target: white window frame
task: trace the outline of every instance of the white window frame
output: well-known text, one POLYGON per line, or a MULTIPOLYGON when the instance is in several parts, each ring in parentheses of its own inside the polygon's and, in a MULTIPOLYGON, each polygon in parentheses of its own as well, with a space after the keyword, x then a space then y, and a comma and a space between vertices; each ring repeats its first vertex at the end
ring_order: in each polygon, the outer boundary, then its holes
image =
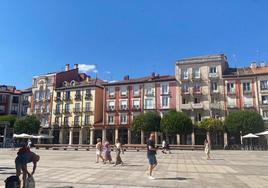
POLYGON ((169 106, 170 98, 167 96, 161 96, 161 108, 169 108, 169 106), (165 98, 168 100, 166 101, 167 103, 164 107, 163 100, 165 98))
POLYGON ((115 109, 115 101, 113 100, 111 101, 107 101, 107 108, 111 110, 114 110, 115 109), (110 103, 113 103, 114 105, 110 105, 110 103))
POLYGON ((107 119, 108 125, 112 125, 115 124, 115 116, 110 114, 108 116, 107 114, 107 119), (112 119, 114 121, 110 121, 112 119), (111 119, 109 118, 111 117, 111 119))
POLYGON ((127 124, 127 114, 120 114, 120 124, 124 124, 122 125, 127 124), (122 121, 122 117, 124 116, 125 118, 125 122, 122 121))
POLYGON ((133 96, 139 96, 140 94, 140 86, 138 85, 134 85, 133 88, 133 96))
POLYGON ((146 98, 144 102, 145 102, 145 109, 154 109, 155 108, 154 99, 152 98, 146 98), (147 101, 152 101, 151 104, 152 105, 148 107, 147 105, 147 101))
POLYGON ((198 67, 199 68, 194 68, 192 69, 193 73, 193 78, 200 78, 201 77, 200 74, 200 68, 198 67), (199 71, 196 71, 197 70, 199 71), (196 74, 197 73, 199 74, 196 74))
POLYGON ((169 84, 167 83, 162 83, 161 85, 160 83, 161 90, 161 94, 168 94, 169 92, 169 84), (164 87, 166 88, 167 89, 163 91, 163 87, 164 87))
POLYGON ((115 87, 108 87, 108 93, 109 97, 114 97, 115 95, 115 87))
POLYGON ((127 100, 120 100, 120 109, 122 110, 126 110, 128 107, 127 100), (125 105, 122 105, 122 103, 125 103, 125 105))
POLYGON ((140 100, 138 99, 135 100, 134 98, 132 101, 132 108, 137 109, 141 108, 140 107, 140 100), (134 102, 134 101, 138 101, 139 105, 135 105, 134 102))
POLYGON ((121 86, 120 89, 120 96, 127 96, 127 86, 121 86))

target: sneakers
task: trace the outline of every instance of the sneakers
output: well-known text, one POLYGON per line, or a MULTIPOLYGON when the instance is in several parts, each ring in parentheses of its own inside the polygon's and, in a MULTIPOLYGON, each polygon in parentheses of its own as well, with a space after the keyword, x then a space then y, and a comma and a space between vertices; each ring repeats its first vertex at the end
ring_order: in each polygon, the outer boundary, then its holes
POLYGON ((154 180, 155 180, 155 177, 151 176, 148 176, 149 179, 154 180))

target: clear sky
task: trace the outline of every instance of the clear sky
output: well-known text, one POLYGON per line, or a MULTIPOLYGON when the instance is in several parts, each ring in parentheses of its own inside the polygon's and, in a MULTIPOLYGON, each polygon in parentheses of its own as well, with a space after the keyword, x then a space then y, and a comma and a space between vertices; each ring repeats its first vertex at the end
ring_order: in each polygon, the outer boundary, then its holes
POLYGON ((91 65, 88 69, 90 75, 95 76, 96 72, 100 78, 107 80, 121 80, 126 73, 133 77, 145 76, 154 71, 161 74, 174 74, 176 60, 188 57, 219 53, 226 53, 230 65, 234 67, 247 66, 253 61, 268 61, 268 1, 264 0, 160 0, 46 0, 39 1, 33 0, 23 1, 19 0, 0 0, 0 84, 14 85, 19 89, 30 87, 32 77, 44 73, 63 70, 65 64, 82 64, 91 65))

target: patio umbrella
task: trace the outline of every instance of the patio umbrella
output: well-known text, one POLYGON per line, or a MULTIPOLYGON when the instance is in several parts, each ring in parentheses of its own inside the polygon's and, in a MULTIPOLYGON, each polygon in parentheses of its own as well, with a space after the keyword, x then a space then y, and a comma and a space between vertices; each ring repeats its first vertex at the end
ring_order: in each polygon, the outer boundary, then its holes
POLYGON ((31 138, 34 136, 32 135, 27 134, 23 133, 21 134, 13 134, 13 137, 16 138, 31 138))
POLYGON ((37 135, 33 136, 33 138, 42 139, 51 139, 55 137, 53 136, 48 135, 44 134, 40 134, 42 135, 37 135))
POLYGON ((264 131, 260 133, 255 134, 257 135, 268 135, 268 130, 264 131))
POLYGON ((241 137, 244 138, 250 138, 251 142, 251 146, 252 144, 252 138, 256 138, 260 137, 251 133, 248 134, 241 137))

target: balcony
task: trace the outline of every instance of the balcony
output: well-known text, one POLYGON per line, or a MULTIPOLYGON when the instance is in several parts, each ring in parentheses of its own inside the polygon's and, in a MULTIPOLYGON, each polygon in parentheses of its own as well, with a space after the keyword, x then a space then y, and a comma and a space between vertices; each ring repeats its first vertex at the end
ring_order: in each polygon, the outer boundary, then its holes
POLYGON ((132 111, 141 111, 141 110, 140 106, 133 106, 132 109, 132 111))
POLYGON ((109 106, 106 110, 106 112, 115 112, 115 107, 113 106, 109 106))
POLYGON ((188 74, 186 75, 181 75, 180 78, 181 83, 182 82, 187 82, 191 80, 189 79, 190 77, 188 74))
POLYGON ((87 107, 85 107, 83 111, 86 113, 91 113, 92 112, 91 108, 87 107))
POLYGON ((120 93, 120 97, 123 98, 127 98, 128 97, 128 93, 126 92, 127 93, 122 93, 124 94, 120 93))
POLYGON ((56 96, 55 98, 54 96, 54 101, 58 102, 61 101, 61 97, 60 96, 56 96))
POLYGON ((203 103, 193 103, 192 106, 193 109, 203 109, 203 103))
POLYGON ((122 111, 120 112, 124 111, 128 111, 129 110, 127 106, 120 106, 119 111, 122 111))
POLYGON ((229 89, 231 90, 227 91, 227 94, 230 95, 235 95, 236 94, 235 89, 229 89))
POLYGON ((227 104, 227 108, 232 109, 236 109, 237 107, 235 103, 229 103, 231 104, 227 104))
POLYGON ((220 77, 219 76, 218 72, 213 72, 215 73, 209 73, 208 77, 209 75, 209 78, 214 79, 212 78, 216 79, 220 77))
POLYGON ((252 90, 243 90, 243 94, 246 95, 251 95, 252 94, 252 90))
POLYGON ((193 74, 192 77, 193 82, 194 81, 198 81, 202 80, 201 74, 200 73, 198 74, 193 74))
POLYGON ((189 103, 185 104, 181 104, 181 107, 179 107, 183 110, 191 110, 192 109, 192 105, 189 103))
POLYGON ((193 90, 193 94, 197 95, 201 95, 202 94, 201 89, 202 88, 194 88, 193 90))
POLYGON ((64 109, 63 112, 65 114, 70 114, 71 113, 69 109, 64 109))
POLYGON ((181 90, 181 95, 190 95, 189 89, 185 90, 181 90))
POLYGON ((221 109, 221 104, 219 103, 213 102, 215 103, 210 103, 210 108, 213 109, 221 109))
POLYGON ((79 95, 75 95, 75 98, 73 98, 77 101, 80 101, 82 97, 81 97, 80 93, 79 95))
POLYGON ((83 111, 79 108, 73 108, 73 113, 81 113, 83 111))
POLYGON ((88 93, 86 93, 85 96, 85 100, 92 100, 92 94, 88 93))
POLYGON ((113 93, 114 94, 110 94, 109 93, 108 98, 113 99, 115 98, 115 94, 113 93))
POLYGON ((70 98, 72 97, 66 96, 62 99, 67 102, 73 100, 70 98))
POLYGON ((61 114, 61 110, 55 110, 52 112, 56 115, 60 115, 61 114))
POLYGON ((78 121, 73 121, 72 124, 73 127, 79 127, 80 126, 80 122, 78 121))
POLYGON ((244 106, 244 108, 253 108, 253 104, 251 103, 245 103, 244 106))

